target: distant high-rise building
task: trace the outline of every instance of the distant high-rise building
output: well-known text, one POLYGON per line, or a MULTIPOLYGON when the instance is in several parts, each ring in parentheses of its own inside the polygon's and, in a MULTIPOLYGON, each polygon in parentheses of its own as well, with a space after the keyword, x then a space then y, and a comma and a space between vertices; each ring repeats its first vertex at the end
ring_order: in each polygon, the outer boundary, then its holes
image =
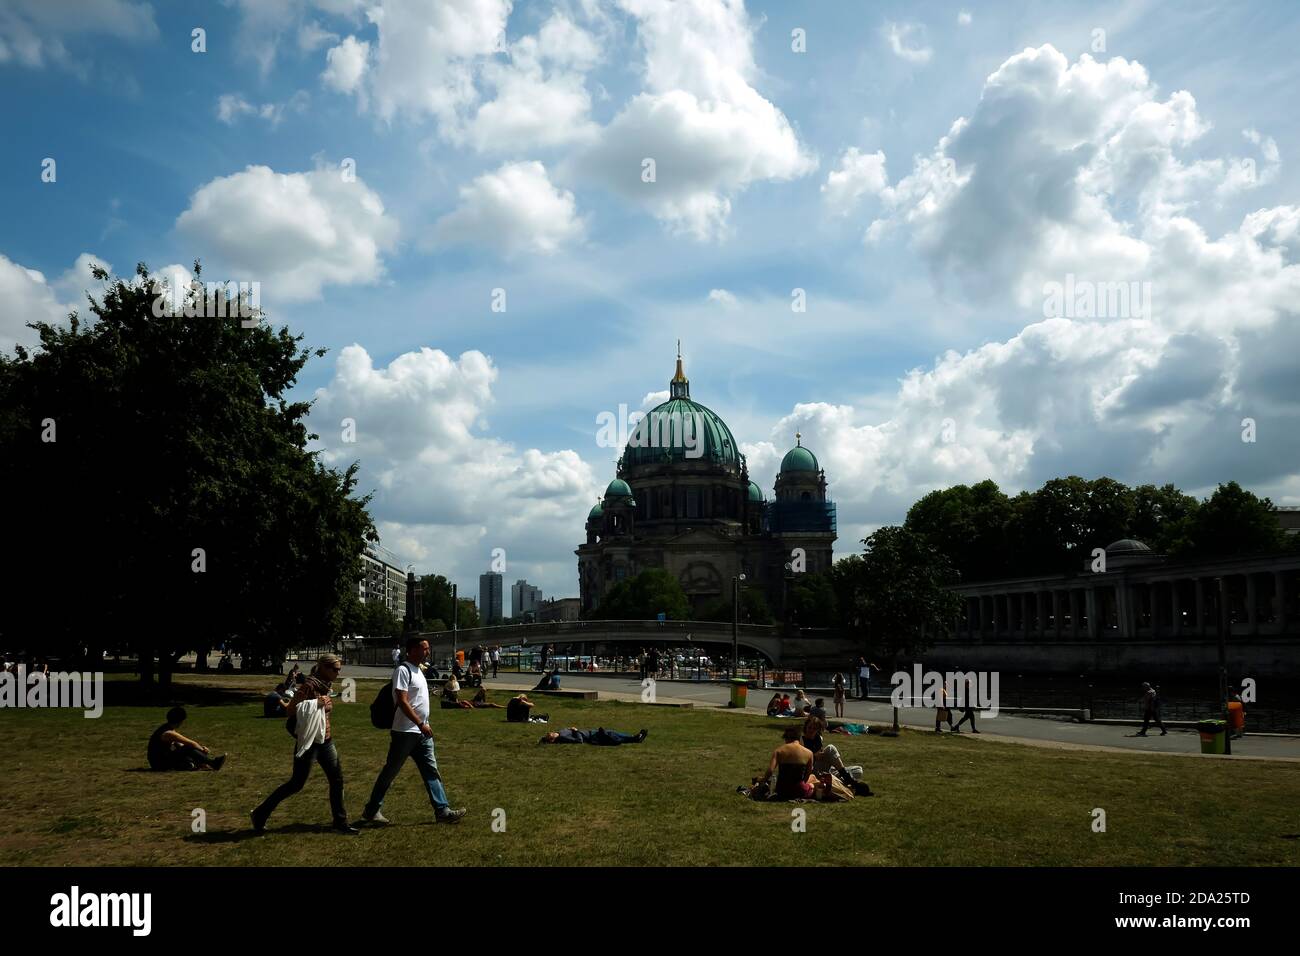
POLYGON ((528 584, 525 579, 519 579, 512 587, 512 617, 516 619, 522 618, 527 614, 535 614, 542 600, 542 592, 540 588, 528 584))
POLYGON ((484 625, 499 624, 503 619, 503 578, 501 573, 495 572, 488 572, 480 575, 478 604, 481 621, 484 625))
POLYGON ((358 585, 358 596, 363 603, 372 602, 381 603, 398 618, 405 619, 407 612, 408 590, 408 573, 403 569, 401 558, 391 551, 376 544, 367 542, 364 547, 362 558, 363 576, 358 585))

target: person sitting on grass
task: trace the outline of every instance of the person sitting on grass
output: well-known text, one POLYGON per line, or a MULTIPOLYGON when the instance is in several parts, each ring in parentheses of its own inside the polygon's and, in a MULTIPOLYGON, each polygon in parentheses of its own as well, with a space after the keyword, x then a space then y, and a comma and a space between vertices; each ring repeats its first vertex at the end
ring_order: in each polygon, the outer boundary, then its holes
POLYGON ((524 694, 520 694, 509 701, 506 707, 507 711, 506 718, 508 722, 544 722, 548 721, 548 716, 543 714, 532 714, 531 710, 536 705, 524 694))
POLYGON ((537 691, 558 690, 560 686, 560 681, 557 668, 544 674, 537 685, 532 690, 537 691))
POLYGON ((291 698, 287 692, 285 684, 278 684, 273 691, 268 693, 264 699, 264 718, 284 718, 287 714, 287 705, 291 698))
POLYGON ((781 708, 779 716, 787 717, 790 716, 794 716, 794 712, 789 694, 783 694, 781 700, 781 708))
POLYGON ((772 717, 780 717, 784 709, 783 699, 780 692, 775 692, 767 707, 767 716, 772 717))
POLYGON ((468 703, 470 707, 475 708, 505 709, 503 705, 487 701, 487 693, 485 687, 480 686, 472 700, 468 703))
POLYGON ((154 731, 148 742, 147 757, 151 769, 157 771, 189 771, 203 769, 220 770, 226 759, 225 754, 215 757, 211 757, 209 748, 181 734, 178 729, 188 716, 184 708, 177 706, 167 711, 166 722, 154 731))
POLYGON ((460 685, 455 676, 451 676, 443 684, 440 701, 440 709, 472 709, 472 704, 468 701, 460 701, 458 696, 460 685))
POLYGON ((546 734, 539 740, 539 744, 589 744, 599 746, 618 746, 624 744, 641 743, 648 735, 646 728, 633 735, 600 728, 593 730, 580 730, 574 726, 565 730, 546 734))
POLYGON ((800 740, 803 746, 815 755, 822 748, 822 733, 826 726, 826 722, 810 713, 805 719, 800 740))
POLYGON ((788 726, 783 731, 784 743, 773 751, 766 774, 756 782, 761 792, 772 778, 776 778, 775 792, 771 799, 779 800, 808 799, 813 796, 814 789, 808 778, 813 768, 813 753, 799 742, 800 731, 798 727, 788 726))

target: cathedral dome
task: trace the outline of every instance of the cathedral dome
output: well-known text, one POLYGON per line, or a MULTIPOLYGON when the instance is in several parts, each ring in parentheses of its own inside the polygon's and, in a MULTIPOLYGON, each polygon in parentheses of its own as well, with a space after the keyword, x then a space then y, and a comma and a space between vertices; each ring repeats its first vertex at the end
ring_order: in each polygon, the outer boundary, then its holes
POLYGON ((601 502, 598 501, 589 512, 588 519, 598 518, 603 516, 603 508, 601 502))
POLYGON ((616 478, 608 484, 605 494, 605 499, 616 498, 632 498, 632 492, 629 485, 622 479, 616 478))
POLYGON ((675 374, 670 383, 670 398, 647 413, 638 424, 627 444, 622 461, 624 468, 696 461, 739 472, 743 465, 743 457, 728 426, 715 412, 690 398, 689 383, 684 374, 680 354, 675 374))
POLYGON ((763 495, 760 487, 755 482, 751 480, 748 486, 748 500, 751 502, 760 503, 764 501, 763 495))
POLYGON ((780 473, 805 472, 817 473, 820 469, 818 462, 814 454, 808 449, 801 445, 801 436, 796 434, 796 447, 787 452, 782 460, 780 468, 780 473))

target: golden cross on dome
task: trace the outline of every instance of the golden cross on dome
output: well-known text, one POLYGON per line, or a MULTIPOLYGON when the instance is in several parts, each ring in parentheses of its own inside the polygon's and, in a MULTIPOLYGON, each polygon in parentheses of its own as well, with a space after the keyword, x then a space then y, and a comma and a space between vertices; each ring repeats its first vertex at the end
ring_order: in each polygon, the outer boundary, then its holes
POLYGON ((801 433, 796 431, 796 440, 797 446, 801 446, 801 433))

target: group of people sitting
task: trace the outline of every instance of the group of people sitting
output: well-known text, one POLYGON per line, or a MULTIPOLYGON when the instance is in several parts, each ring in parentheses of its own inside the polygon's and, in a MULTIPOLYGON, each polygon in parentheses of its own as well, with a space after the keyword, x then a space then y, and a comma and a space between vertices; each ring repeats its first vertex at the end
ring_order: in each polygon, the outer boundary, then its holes
POLYGON ((444 681, 440 697, 440 709, 476 709, 480 708, 497 709, 503 709, 504 705, 487 701, 487 689, 480 684, 475 694, 471 700, 460 700, 459 695, 461 687, 457 679, 454 675, 444 681))
POLYGON ((824 706, 824 698, 817 698, 814 702, 807 697, 803 690, 796 690, 796 695, 793 699, 787 694, 775 692, 766 709, 768 717, 805 717, 811 714, 825 720, 827 715, 824 706))
MULTIPOLYGON (((765 776, 753 778, 751 788, 738 787, 738 791, 754 800, 800 800, 809 799, 832 802, 873 795, 869 786, 862 780, 863 767, 845 765, 837 747, 824 742, 823 735, 828 728, 823 702, 819 699, 804 711, 803 727, 787 726, 783 732, 784 742, 773 751, 765 776)), ((768 713, 774 716, 773 708, 770 703, 768 713)))

